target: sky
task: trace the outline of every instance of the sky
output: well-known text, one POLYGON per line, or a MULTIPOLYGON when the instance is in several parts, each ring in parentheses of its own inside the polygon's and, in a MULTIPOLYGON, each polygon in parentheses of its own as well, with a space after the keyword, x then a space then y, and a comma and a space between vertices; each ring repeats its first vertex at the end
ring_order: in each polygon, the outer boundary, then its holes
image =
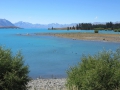
POLYGON ((39 23, 40 24, 58 23, 61 24, 79 23, 98 22, 107 22, 111 21, 113 22, 120 21, 120 0, 0 0, 0 19, 6 19, 12 22, 13 23, 15 23, 19 21, 28 22, 35 24, 39 23))

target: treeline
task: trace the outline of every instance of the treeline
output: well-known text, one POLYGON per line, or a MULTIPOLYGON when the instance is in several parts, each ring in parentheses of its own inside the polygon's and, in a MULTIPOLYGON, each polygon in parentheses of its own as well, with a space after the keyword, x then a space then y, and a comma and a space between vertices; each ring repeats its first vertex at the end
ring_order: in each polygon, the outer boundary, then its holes
POLYGON ((72 30, 70 29, 77 30, 96 30, 94 29, 103 30, 115 30, 120 29, 120 23, 116 23, 108 22, 105 24, 99 24, 85 23, 80 23, 75 26, 71 27, 67 27, 67 30, 72 30))

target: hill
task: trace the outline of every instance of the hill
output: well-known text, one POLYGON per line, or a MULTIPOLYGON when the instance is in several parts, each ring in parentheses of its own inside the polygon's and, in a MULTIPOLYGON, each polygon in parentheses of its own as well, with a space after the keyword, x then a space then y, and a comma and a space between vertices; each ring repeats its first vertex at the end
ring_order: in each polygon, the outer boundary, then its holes
POLYGON ((17 28, 15 29, 20 28, 16 26, 9 21, 5 19, 0 19, 0 29, 3 28, 7 29, 12 28, 17 28))
POLYGON ((14 23, 14 25, 22 28, 50 28, 54 27, 58 28, 69 27, 75 25, 76 25, 76 23, 68 24, 60 24, 56 23, 44 24, 34 24, 27 22, 19 21, 21 22, 14 23))
POLYGON ((0 27, 5 27, 14 26, 14 24, 13 24, 9 21, 5 19, 0 19, 0 27))

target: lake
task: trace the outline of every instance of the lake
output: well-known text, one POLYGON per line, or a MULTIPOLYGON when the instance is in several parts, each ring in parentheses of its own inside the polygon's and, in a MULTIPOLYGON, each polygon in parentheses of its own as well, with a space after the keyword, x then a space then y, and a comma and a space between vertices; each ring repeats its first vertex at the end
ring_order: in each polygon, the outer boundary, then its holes
MULTIPOLYGON (((21 51, 23 56, 24 56, 25 65, 29 65, 30 74, 29 72, 30 77, 35 78, 40 77, 49 78, 53 76, 59 78, 65 78, 66 76, 66 71, 70 66, 74 66, 75 65, 79 62, 82 55, 83 54, 90 54, 92 55, 104 49, 109 50, 116 50, 119 46, 120 48, 120 43, 110 42, 92 41, 76 40, 65 38, 56 37, 52 36, 37 36, 33 34, 36 33, 73 33, 78 32, 87 33, 87 32, 91 33, 95 32, 93 30, 85 31, 87 30, 80 31, 82 30, 68 30, 70 31, 64 30, 56 30, 38 29, 0 29, 0 45, 2 46, 6 46, 4 47, 9 48, 12 50, 13 54, 17 53, 19 50, 21 51), (24 35, 28 33, 33 35, 24 35), (25 34, 23 35, 17 35, 19 34, 25 34)), ((118 34, 118 32, 108 31, 100 31, 100 33, 111 33, 118 34)))

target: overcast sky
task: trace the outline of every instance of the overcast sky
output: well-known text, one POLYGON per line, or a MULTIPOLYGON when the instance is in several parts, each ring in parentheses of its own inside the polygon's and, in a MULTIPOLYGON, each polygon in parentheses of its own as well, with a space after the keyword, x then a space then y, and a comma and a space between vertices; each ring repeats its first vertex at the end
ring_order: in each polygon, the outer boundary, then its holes
POLYGON ((56 23, 65 24, 75 23, 88 22, 106 22, 111 21, 113 22, 120 21, 120 0, 0 0, 0 18, 2 19, 6 19, 12 22, 13 23, 20 21, 29 22, 35 24, 37 23, 42 24, 56 23))

